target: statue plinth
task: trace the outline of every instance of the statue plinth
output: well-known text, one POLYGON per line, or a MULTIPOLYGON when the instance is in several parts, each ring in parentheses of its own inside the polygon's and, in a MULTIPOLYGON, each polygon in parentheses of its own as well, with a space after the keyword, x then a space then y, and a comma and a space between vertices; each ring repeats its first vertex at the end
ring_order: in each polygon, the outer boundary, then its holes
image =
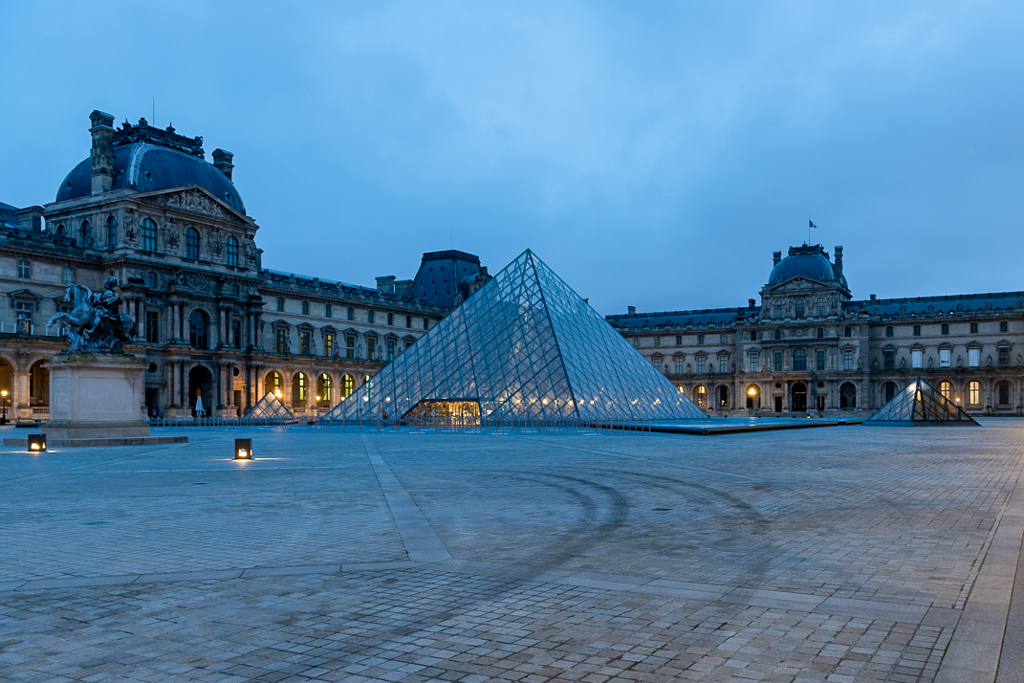
POLYGON ((133 355, 79 352, 62 352, 53 357, 47 366, 50 373, 50 420, 42 427, 48 438, 65 439, 103 438, 149 436, 150 428, 144 417, 143 394, 145 363, 133 355))

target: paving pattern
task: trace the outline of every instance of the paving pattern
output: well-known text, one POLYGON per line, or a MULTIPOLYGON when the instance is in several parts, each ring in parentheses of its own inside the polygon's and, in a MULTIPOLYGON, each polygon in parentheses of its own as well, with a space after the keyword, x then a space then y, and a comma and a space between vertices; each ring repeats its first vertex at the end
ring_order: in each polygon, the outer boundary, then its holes
POLYGON ((78 449, 33 456, 7 446, 0 454, 0 681, 589 681, 735 681, 808 682, 996 680, 993 661, 972 661, 973 642, 992 642, 999 617, 985 618, 987 605, 1009 600, 1013 575, 1002 566, 1018 560, 1024 492, 1015 489, 1024 461, 1024 420, 998 419, 978 428, 847 427, 706 437, 648 434, 385 434, 303 428, 252 431, 258 461, 231 462, 232 431, 189 431, 191 443, 139 449, 78 449))

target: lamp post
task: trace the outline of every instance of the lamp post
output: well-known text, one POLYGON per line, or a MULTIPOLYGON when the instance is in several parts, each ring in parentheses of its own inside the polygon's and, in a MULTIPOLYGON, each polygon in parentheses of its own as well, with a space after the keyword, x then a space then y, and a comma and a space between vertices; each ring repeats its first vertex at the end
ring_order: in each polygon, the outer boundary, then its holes
POLYGON ((4 389, 5 390, 0 390, 0 395, 2 406, 2 415, 0 415, 0 425, 7 425, 7 407, 9 394, 8 390, 4 389))

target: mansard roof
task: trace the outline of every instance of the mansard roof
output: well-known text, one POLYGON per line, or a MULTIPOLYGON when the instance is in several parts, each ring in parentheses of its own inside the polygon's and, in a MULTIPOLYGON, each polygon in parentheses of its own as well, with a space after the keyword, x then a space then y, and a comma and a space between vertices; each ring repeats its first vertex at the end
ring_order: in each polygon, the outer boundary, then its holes
POLYGON ((760 306, 753 307, 705 309, 699 310, 630 314, 619 314, 605 316, 606 321, 615 328, 631 331, 664 327, 674 328, 689 326, 717 326, 728 327, 748 316, 759 312, 760 306))
POLYGON ((1018 310, 1024 307, 1024 292, 987 293, 960 295, 946 295, 926 297, 856 300, 842 303, 844 310, 855 312, 865 311, 870 315, 889 317, 911 316, 918 317, 987 311, 1018 310))

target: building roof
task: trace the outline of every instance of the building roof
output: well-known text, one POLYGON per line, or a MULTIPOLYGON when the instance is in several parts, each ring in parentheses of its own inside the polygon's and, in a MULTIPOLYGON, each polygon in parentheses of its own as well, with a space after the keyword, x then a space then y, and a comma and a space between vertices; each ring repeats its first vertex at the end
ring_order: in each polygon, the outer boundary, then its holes
MULTIPOLYGON (((114 133, 113 173, 112 190, 131 189, 143 192, 198 185, 240 213, 245 214, 244 204, 233 183, 216 167, 205 161, 201 138, 187 138, 175 133, 173 127, 163 130, 150 127, 142 120, 136 127, 126 123, 114 133)), ((92 161, 91 156, 78 164, 66 177, 57 192, 56 201, 60 202, 91 195, 91 181, 92 161)))
POLYGON ((421 265, 415 277, 412 287, 412 297, 423 304, 444 308, 456 306, 459 290, 459 284, 476 276, 480 270, 480 262, 477 256, 456 250, 423 253, 421 265))
POLYGON ((906 316, 923 317, 942 315, 954 315, 971 312, 1008 310, 1021 309, 1024 305, 1024 292, 1011 292, 905 298, 873 299, 843 302, 843 309, 857 312, 864 311, 873 316, 894 317, 906 316))
POLYGON ((17 227, 19 224, 17 213, 18 209, 16 207, 0 202, 0 225, 7 225, 13 227, 17 227))
POLYGON ((761 307, 748 307, 744 308, 726 308, 665 312, 617 315, 606 316, 606 320, 614 327, 628 331, 634 331, 662 327, 672 328, 690 326, 731 326, 737 319, 758 313, 761 307))
POLYGON ((838 279, 828 254, 821 245, 805 245, 789 248, 788 256, 780 260, 773 268, 770 274, 768 282, 769 286, 780 284, 796 277, 801 277, 820 282, 829 283, 839 282, 843 287, 848 288, 845 277, 840 275, 838 279))

